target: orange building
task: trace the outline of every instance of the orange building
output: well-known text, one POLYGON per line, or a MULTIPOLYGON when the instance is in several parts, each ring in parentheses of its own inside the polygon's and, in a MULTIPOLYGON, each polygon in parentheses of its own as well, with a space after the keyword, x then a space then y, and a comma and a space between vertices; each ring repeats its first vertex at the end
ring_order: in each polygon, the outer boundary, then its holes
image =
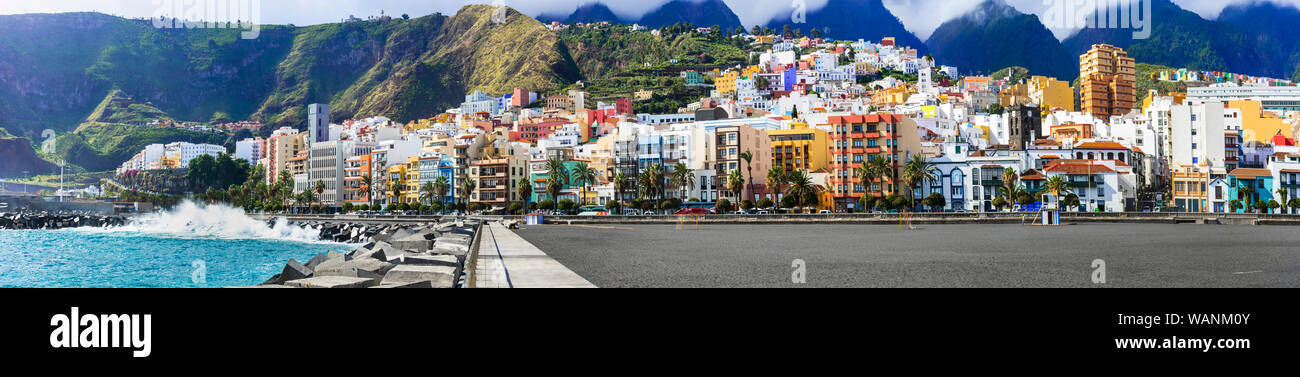
POLYGON ((920 153, 920 141, 916 124, 910 119, 898 114, 872 114, 866 115, 832 116, 824 126, 830 126, 831 176, 828 180, 827 190, 834 200, 836 210, 841 211, 856 207, 857 200, 868 195, 880 197, 898 193, 900 181, 896 178, 906 160, 914 153, 920 153), (867 187, 862 186, 856 170, 866 162, 876 157, 884 158, 891 167, 890 177, 877 178, 867 187))
POLYGON ((1080 57, 1080 90, 1082 111, 1102 119, 1107 119, 1111 116, 1123 115, 1136 108, 1136 69, 1134 59, 1128 56, 1127 52, 1117 47, 1105 44, 1095 45, 1086 53, 1080 57))

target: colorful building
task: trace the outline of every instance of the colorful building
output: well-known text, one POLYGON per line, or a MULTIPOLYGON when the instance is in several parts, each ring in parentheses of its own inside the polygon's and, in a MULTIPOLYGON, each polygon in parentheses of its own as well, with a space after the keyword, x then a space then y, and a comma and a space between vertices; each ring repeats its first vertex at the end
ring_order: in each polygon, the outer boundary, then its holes
POLYGON ((880 197, 898 193, 900 183, 896 178, 904 163, 912 154, 920 152, 920 141, 914 121, 899 114, 871 114, 867 115, 833 116, 828 118, 828 123, 823 125, 831 129, 829 135, 831 160, 829 166, 832 172, 827 189, 835 200, 837 210, 846 210, 854 207, 859 198, 869 195, 880 197), (890 177, 877 178, 867 187, 862 186, 856 169, 874 157, 884 158, 892 169, 890 177))
POLYGON ((1270 169, 1238 168, 1228 173, 1228 194, 1230 199, 1238 202, 1242 206, 1233 212, 1259 213, 1255 206, 1257 202, 1267 203, 1274 199, 1273 183, 1274 178, 1270 169))
POLYGON ((815 171, 828 168, 830 159, 829 138, 826 131, 810 127, 806 122, 795 122, 791 124, 791 129, 767 131, 772 147, 772 166, 783 167, 787 172, 796 170, 815 171))
POLYGON ((1121 116, 1136 108, 1136 63, 1123 49, 1105 44, 1093 45, 1090 50, 1080 57, 1080 91, 1082 111, 1102 119, 1108 119, 1112 116, 1121 116))
POLYGON ((1059 109, 1071 112, 1075 111, 1074 98, 1074 92, 1069 82, 1043 76, 1035 76, 1025 82, 1009 86, 1000 93, 1000 104, 1006 108, 1015 104, 1036 104, 1045 111, 1053 111, 1059 109))

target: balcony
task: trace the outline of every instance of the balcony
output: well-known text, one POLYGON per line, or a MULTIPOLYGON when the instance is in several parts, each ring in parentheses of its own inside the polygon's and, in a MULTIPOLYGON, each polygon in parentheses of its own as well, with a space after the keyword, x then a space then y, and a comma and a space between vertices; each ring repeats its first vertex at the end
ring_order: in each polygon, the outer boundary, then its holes
POLYGON ((984 180, 980 180, 980 185, 983 186, 1003 186, 1003 180, 999 179, 986 179, 984 180))

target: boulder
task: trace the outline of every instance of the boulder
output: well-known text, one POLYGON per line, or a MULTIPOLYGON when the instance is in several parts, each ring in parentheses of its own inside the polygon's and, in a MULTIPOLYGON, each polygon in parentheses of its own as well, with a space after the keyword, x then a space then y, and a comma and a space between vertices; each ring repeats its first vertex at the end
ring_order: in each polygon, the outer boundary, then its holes
POLYGON ((391 238, 391 242, 392 246, 398 249, 409 250, 413 250, 417 252, 425 252, 433 247, 433 242, 426 238, 425 234, 410 232, 401 236, 395 235, 391 238))
POLYGON ((376 285, 375 279, 340 276, 317 276, 309 278, 287 281, 285 285, 302 288, 364 288, 376 285))
POLYGON ((347 261, 336 263, 332 260, 326 263, 322 263, 315 272, 315 276, 335 276, 369 278, 378 280, 383 277, 394 265, 390 263, 369 257, 357 258, 347 261))
POLYGON ((395 267, 388 271, 381 282, 381 285, 403 285, 425 281, 430 282, 433 287, 440 288, 451 288, 455 287, 456 282, 459 277, 459 268, 439 265, 423 265, 403 264, 395 267))
POLYGON ((345 258, 345 255, 334 251, 329 251, 329 252, 316 255, 305 264, 306 267, 314 271, 320 264, 328 260, 332 259, 341 258, 345 258))
POLYGON ((282 280, 286 281, 302 279, 310 277, 313 275, 313 270, 300 263, 293 259, 290 259, 280 274, 282 280))

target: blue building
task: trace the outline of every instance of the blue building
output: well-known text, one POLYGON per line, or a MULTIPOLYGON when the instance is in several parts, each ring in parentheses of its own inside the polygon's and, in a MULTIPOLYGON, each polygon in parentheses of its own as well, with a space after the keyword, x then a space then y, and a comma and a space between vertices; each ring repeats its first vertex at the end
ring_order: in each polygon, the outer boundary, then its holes
POLYGON ((1239 168, 1228 173, 1228 186, 1229 202, 1235 200, 1242 204, 1236 212, 1257 212, 1254 206, 1259 201, 1266 203, 1274 199, 1273 188, 1273 178, 1272 173, 1269 169, 1239 168))

